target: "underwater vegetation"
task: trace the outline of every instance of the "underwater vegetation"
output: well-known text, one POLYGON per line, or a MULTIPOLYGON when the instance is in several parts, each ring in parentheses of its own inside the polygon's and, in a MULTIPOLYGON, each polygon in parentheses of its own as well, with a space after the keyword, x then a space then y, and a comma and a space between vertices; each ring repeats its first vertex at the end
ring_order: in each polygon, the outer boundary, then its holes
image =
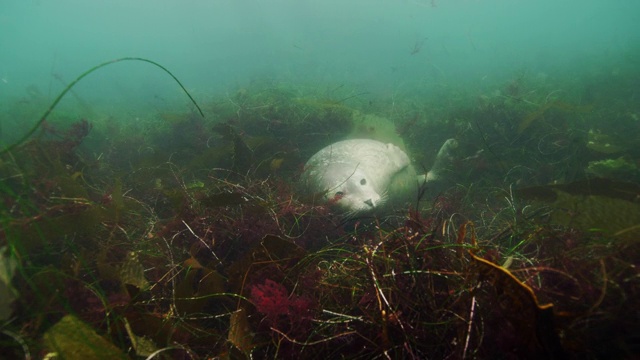
POLYGON ((0 153, 0 358, 16 358, 111 359, 145 358, 188 359, 334 358, 369 359, 479 358, 483 359, 632 358, 640 354, 640 269, 640 184, 638 143, 640 128, 632 114, 640 113, 638 106, 609 101, 605 88, 587 98, 559 93, 554 85, 521 75, 494 93, 455 98, 438 108, 410 95, 388 107, 388 100, 318 90, 302 93, 291 84, 257 83, 199 105, 189 96, 195 108, 153 114, 149 131, 127 131, 114 121, 76 118, 65 125, 48 119, 55 102, 32 131, 0 153), (412 206, 384 218, 341 219, 327 205, 314 203, 295 189, 305 161, 320 148, 354 134, 375 138, 390 137, 382 119, 392 123, 418 168, 428 170, 442 141, 454 137, 459 143, 445 183, 428 190, 412 206))

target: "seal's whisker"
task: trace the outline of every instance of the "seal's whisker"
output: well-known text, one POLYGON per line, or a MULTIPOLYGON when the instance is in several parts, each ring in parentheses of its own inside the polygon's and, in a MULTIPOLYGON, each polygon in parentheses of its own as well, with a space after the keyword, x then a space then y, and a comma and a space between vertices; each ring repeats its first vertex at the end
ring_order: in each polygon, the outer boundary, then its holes
POLYGON ((386 189, 384 192, 380 194, 380 200, 379 198, 377 207, 383 206, 385 204, 389 197, 388 196, 388 192, 386 189))

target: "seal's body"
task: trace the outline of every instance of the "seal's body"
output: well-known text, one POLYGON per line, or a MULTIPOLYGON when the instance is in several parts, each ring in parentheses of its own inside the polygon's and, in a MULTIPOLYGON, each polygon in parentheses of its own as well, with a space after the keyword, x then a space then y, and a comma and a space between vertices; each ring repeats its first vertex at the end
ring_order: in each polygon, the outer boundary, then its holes
POLYGON ((340 211, 348 216, 374 212, 388 211, 400 207, 405 210, 408 203, 418 199, 420 186, 427 183, 434 185, 446 178, 448 164, 452 158, 452 152, 458 145, 456 139, 448 139, 441 147, 429 172, 418 176, 407 154, 396 145, 369 139, 352 139, 337 142, 324 148, 311 157, 306 164, 301 179, 302 192, 306 196, 312 196, 333 205, 340 211))
POLYGON ((341 211, 349 215, 363 213, 390 207, 416 198, 419 186, 419 180, 407 154, 396 145, 368 139, 352 139, 337 142, 324 148, 311 157, 306 164, 302 179, 303 191, 307 194, 314 194, 321 197, 324 201, 334 205, 341 211))

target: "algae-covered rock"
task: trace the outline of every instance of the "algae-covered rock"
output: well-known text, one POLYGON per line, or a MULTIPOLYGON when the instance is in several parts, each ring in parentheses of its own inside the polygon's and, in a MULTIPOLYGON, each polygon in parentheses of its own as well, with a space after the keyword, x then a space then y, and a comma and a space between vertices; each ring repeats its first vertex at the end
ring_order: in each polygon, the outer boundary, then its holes
POLYGON ((594 195, 575 195, 556 190, 557 198, 553 206, 556 210, 552 213, 551 222, 557 224, 574 227, 586 231, 599 231, 615 237, 630 239, 636 239, 640 234, 640 205, 636 203, 610 197, 594 195))
POLYGON ((608 154, 618 153, 624 150, 624 147, 619 145, 619 141, 613 136, 601 133, 601 132, 590 129, 588 135, 587 149, 588 148, 596 152, 608 154))
POLYGON ((517 194, 526 199, 532 199, 547 202, 552 210, 549 220, 553 224, 568 226, 585 231, 597 231, 617 238, 634 240, 640 236, 640 204, 637 200, 637 195, 640 191, 640 185, 633 183, 601 178, 597 178, 565 184, 548 185, 517 189, 517 194))
POLYGON ((353 117, 353 128, 348 137, 351 138, 363 138, 381 141, 384 143, 391 143, 399 147, 404 151, 407 151, 404 141, 398 134, 395 124, 390 120, 386 118, 372 114, 365 114, 355 110, 353 117))
POLYGON ((43 342, 46 349, 57 354, 57 359, 69 360, 78 359, 127 359, 128 357, 117 347, 99 335, 90 327, 72 315, 66 315, 57 323, 46 332, 43 337, 43 342))
POLYGON ((605 178, 614 178, 629 179, 638 175, 638 169, 636 165, 623 157, 620 157, 616 159, 609 159, 589 162, 586 172, 595 176, 605 178))

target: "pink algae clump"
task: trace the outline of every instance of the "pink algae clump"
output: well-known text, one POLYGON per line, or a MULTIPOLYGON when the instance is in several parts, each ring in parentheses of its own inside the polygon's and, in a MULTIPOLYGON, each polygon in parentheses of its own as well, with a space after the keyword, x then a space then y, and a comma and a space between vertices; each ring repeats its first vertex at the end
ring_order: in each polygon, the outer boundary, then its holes
POLYGON ((303 296, 289 295, 285 286, 267 278, 263 284, 256 284, 251 289, 251 299, 258 312, 262 313, 270 326, 282 326, 299 330, 307 326, 312 317, 313 301, 303 296))

